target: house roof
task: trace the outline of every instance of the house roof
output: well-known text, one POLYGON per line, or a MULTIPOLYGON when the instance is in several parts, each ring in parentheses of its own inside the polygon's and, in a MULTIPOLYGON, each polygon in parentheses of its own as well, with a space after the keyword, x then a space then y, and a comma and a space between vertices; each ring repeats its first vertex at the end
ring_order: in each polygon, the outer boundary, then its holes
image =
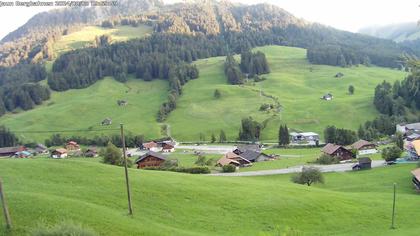
POLYGON ((240 155, 243 158, 248 160, 249 161, 253 161, 257 159, 261 154, 262 153, 251 150, 247 150, 240 155))
POLYGON ((420 140, 416 140, 412 142, 412 144, 418 156, 419 155, 420 157, 420 140))
POLYGON ((217 161, 217 165, 218 164, 222 166, 229 165, 229 164, 240 165, 240 163, 238 161, 224 157, 223 157, 217 161))
POLYGON ((143 142, 143 147, 147 149, 154 148, 152 147, 157 147, 157 143, 153 141, 152 142, 144 143, 143 142))
POLYGON ((73 141, 70 141, 66 144, 69 145, 76 145, 74 146, 78 145, 77 142, 73 141))
POLYGON ((136 163, 140 162, 146 158, 150 156, 155 157, 162 160, 166 160, 166 157, 163 155, 162 154, 150 151, 145 154, 139 157, 135 162, 136 163))
POLYGON ((412 171, 411 172, 416 179, 420 181, 420 168, 418 168, 412 171))
POLYGON ((342 148, 346 149, 345 148, 339 145, 334 144, 330 143, 329 143, 322 149, 322 153, 323 152, 330 155, 334 154, 338 149, 342 148))
POLYGON ((360 164, 368 164, 372 162, 372 160, 368 157, 362 157, 364 158, 359 158, 358 160, 360 164))
POLYGON ((43 149, 47 149, 47 147, 45 145, 41 144, 37 144, 36 148, 43 149))
POLYGON ((418 123, 406 124, 405 127, 410 130, 420 130, 420 122, 418 123))
POLYGON ((18 146, 16 147, 8 147, 0 148, 0 154, 3 153, 15 153, 20 151, 25 148, 22 146, 18 146))
POLYGON ((248 163, 248 164, 251 163, 250 161, 244 158, 239 155, 236 154, 232 152, 229 152, 225 154, 224 157, 224 158, 240 161, 248 163))
POLYGON ((59 149, 55 149, 54 151, 62 154, 67 153, 67 150, 63 148, 57 148, 59 149))
POLYGON ((374 144, 365 140, 360 140, 351 145, 351 147, 358 150, 364 147, 365 146, 370 145, 374 145, 374 144))
POLYGON ((413 140, 418 139, 420 138, 420 134, 414 133, 412 134, 408 136, 407 135, 407 139, 413 140))
POLYGON ((168 143, 164 143, 163 145, 163 149, 168 150, 169 149, 173 149, 174 147, 175 146, 168 143))
POLYGON ((237 148, 240 152, 245 152, 246 150, 250 150, 257 151, 261 150, 260 146, 257 144, 241 144, 243 145, 238 145, 237 148))

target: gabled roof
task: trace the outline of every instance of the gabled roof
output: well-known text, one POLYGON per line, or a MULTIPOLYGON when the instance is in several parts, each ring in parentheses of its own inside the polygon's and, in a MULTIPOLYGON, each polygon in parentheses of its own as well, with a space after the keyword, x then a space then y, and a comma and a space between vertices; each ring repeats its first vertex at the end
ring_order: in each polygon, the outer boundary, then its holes
POLYGON ((410 130, 420 130, 420 122, 418 123, 406 124, 405 127, 410 130))
POLYGON ((374 144, 365 140, 360 140, 351 145, 351 147, 358 150, 365 146, 371 145, 375 145, 374 144))
POLYGON ((248 164, 252 163, 248 160, 244 158, 239 155, 236 154, 232 152, 229 152, 225 154, 223 158, 225 158, 238 161, 240 162, 244 162, 248 164))
POLYGON ((169 143, 164 143, 163 145, 163 149, 168 150, 169 149, 173 149, 174 147, 174 145, 172 145, 169 143))
POLYGON ((420 156, 420 140, 416 140, 412 142, 413 147, 415 150, 418 156, 420 156))
POLYGON ((246 150, 259 151, 261 150, 260 145, 256 144, 242 144, 237 146, 237 150, 238 150, 242 153, 246 151, 246 150))
POLYGON ((261 154, 262 153, 251 150, 247 150, 241 154, 239 155, 243 158, 248 160, 249 161, 253 161, 257 159, 261 154))
POLYGON ((238 161, 224 157, 222 157, 222 158, 218 160, 217 164, 222 165, 220 166, 230 165, 228 164, 240 165, 240 163, 238 161))
POLYGON ((151 151, 150 151, 145 154, 139 157, 135 162, 136 163, 140 162, 146 158, 150 156, 155 157, 162 160, 166 160, 166 157, 163 155, 162 154, 151 151))
POLYGON ((143 143, 143 147, 147 149, 150 149, 154 147, 157 147, 157 143, 153 141, 147 143, 143 143))
POLYGON ((0 148, 0 153, 15 153, 20 151, 25 148, 22 146, 17 146, 15 147, 8 147, 0 148))
POLYGON ((348 150, 343 147, 343 146, 338 145, 330 143, 329 143, 322 149, 322 153, 323 152, 330 155, 334 154, 338 149, 342 148, 346 150, 348 150))
POLYGON ((54 152, 57 152, 62 154, 67 153, 67 150, 63 148, 57 148, 59 149, 55 149, 54 152))

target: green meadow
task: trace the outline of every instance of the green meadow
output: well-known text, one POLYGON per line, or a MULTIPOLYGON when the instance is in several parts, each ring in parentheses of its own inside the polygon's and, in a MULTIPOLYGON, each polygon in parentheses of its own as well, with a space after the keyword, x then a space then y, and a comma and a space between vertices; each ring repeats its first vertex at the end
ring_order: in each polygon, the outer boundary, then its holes
MULTIPOLYGON (((384 80, 391 82, 405 77, 407 73, 386 68, 361 66, 348 68, 309 64, 306 58, 306 49, 276 46, 268 46, 255 49, 266 53, 272 72, 265 76, 267 80, 257 83, 248 83, 242 86, 228 85, 223 72, 224 57, 206 59, 195 62, 200 69, 200 77, 186 84, 178 101, 176 110, 171 113, 167 121, 171 135, 179 141, 198 141, 203 134, 208 142, 214 133, 217 138, 221 130, 225 130, 228 140, 237 140, 241 119, 250 116, 266 125, 260 140, 267 142, 277 142, 279 124, 287 124, 290 129, 298 131, 313 131, 322 134, 325 127, 329 125, 356 130, 360 124, 375 118, 378 114, 372 103, 375 86, 384 80), (274 102, 264 94, 277 97, 282 107, 280 113, 259 111, 261 104, 274 102), (333 101, 324 101, 319 98, 330 91, 334 96, 333 101), (213 98, 215 89, 220 89, 222 95, 220 99, 213 98), (354 85, 355 95, 348 95, 348 85, 354 85), (345 75, 341 78, 333 77, 340 72, 345 75)), ((88 129, 96 126, 106 117, 114 118, 115 123, 124 122, 131 133, 145 135, 148 139, 161 137, 160 127, 155 118, 160 105, 166 100, 168 86, 166 81, 156 81, 148 83, 133 79, 125 85, 106 78, 89 88, 58 93, 53 92, 51 100, 33 110, 21 113, 5 115, 0 121, 13 131, 33 131, 59 129, 88 129), (116 99, 129 98, 130 105, 125 110, 115 107, 116 99), (128 87, 134 87, 127 94, 128 87)), ((23 134, 28 138, 42 141, 51 134, 23 134)))
POLYGON ((63 222, 73 222, 95 231, 100 235, 279 235, 418 235, 419 228, 418 223, 420 198, 411 187, 411 171, 416 165, 400 165, 380 168, 368 171, 325 174, 325 184, 319 184, 311 187, 290 183, 290 175, 255 177, 219 177, 130 169, 129 173, 131 182, 134 213, 132 217, 127 215, 126 197, 123 168, 106 165, 92 159, 79 159, 53 160, 41 158, 37 159, 0 159, 0 171, 14 226, 12 232, 5 229, 3 218, 0 218, 0 235, 25 235, 35 228, 41 226, 50 226, 63 222), (396 210, 396 229, 391 230, 392 190, 393 183, 397 183, 398 188, 396 210))
POLYGON ((212 133, 218 134, 222 128, 231 140, 237 138, 241 119, 250 116, 261 122, 268 119, 267 126, 262 133, 262 141, 276 141, 280 124, 287 124, 289 128, 299 131, 313 131, 322 134, 324 128, 328 125, 335 125, 342 128, 357 129, 359 125, 368 120, 374 119, 378 114, 373 105, 374 88, 384 80, 391 82, 402 79, 407 75, 403 72, 386 68, 361 66, 348 68, 309 64, 306 58, 306 49, 276 46, 268 46, 255 49, 265 53, 271 68, 271 73, 265 76, 267 80, 259 83, 247 85, 243 87, 227 85, 226 79, 223 73, 223 58, 214 58, 197 62, 200 72, 200 78, 187 84, 184 88, 185 92, 179 101, 178 107, 171 115, 168 120, 172 127, 173 136, 182 140, 188 140, 204 133, 209 138, 212 133), (259 108, 262 103, 273 103, 273 101, 260 95, 259 91, 279 98, 283 110, 278 114, 260 112, 259 108), (319 98, 330 91, 334 96, 333 101, 324 101, 319 98), (222 90, 222 98, 218 100, 213 98, 213 93, 216 88, 222 90), (348 86, 352 84, 355 88, 355 95, 348 95, 348 86), (339 71, 345 76, 339 79, 334 77, 339 71))
POLYGON ((117 133, 119 132, 111 129, 119 128, 119 123, 124 123, 127 131, 136 134, 147 134, 146 138, 157 138, 161 136, 161 125, 156 122, 156 117, 160 104, 166 100, 168 86, 166 81, 158 80, 147 82, 135 79, 131 79, 126 83, 120 83, 110 78, 106 78, 85 89, 75 90, 71 90, 64 92, 53 92, 51 99, 35 109, 25 112, 14 114, 8 114, 1 118, 1 123, 17 133, 18 137, 24 140, 37 141, 43 141, 54 133, 40 133, 36 131, 98 130, 105 130, 100 132, 57 132, 65 136, 78 135, 89 136, 91 137, 96 135, 117 133), (101 122, 106 118, 111 118, 113 123, 111 126, 101 126, 101 122), (117 100, 126 100, 129 105, 122 107, 117 105, 117 100))
POLYGON ((55 42, 53 46, 55 53, 59 55, 65 52, 90 46, 95 39, 96 36, 106 35, 110 35, 113 42, 117 42, 126 41, 132 39, 144 37, 152 33, 152 28, 148 26, 142 25, 137 26, 139 27, 125 26, 118 26, 114 28, 105 28, 97 26, 88 26, 83 28, 79 31, 74 32, 64 36, 56 42, 55 42))

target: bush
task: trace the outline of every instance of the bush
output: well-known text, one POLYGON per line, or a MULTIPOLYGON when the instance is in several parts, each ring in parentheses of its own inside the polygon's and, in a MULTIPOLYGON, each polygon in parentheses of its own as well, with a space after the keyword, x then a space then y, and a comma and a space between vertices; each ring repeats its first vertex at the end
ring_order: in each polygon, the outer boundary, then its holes
POLYGON ((386 161, 395 161, 398 157, 399 159, 402 153, 402 151, 399 147, 395 146, 392 146, 394 147, 388 147, 384 149, 383 148, 382 154, 382 158, 386 161))
POLYGON ((314 183, 324 183, 324 179, 322 173, 318 168, 312 167, 303 167, 302 172, 295 174, 297 175, 292 176, 292 182, 299 184, 306 184, 306 185, 310 186, 314 183))
POLYGON ((178 159, 174 159, 170 160, 167 160, 162 163, 160 167, 165 168, 169 168, 178 167, 179 163, 178 165, 178 159))
POLYGON ((80 225, 79 225, 72 223, 62 223, 52 227, 47 227, 43 226, 36 229, 32 231, 30 235, 33 236, 96 236, 97 234, 92 230, 84 228, 80 225))
POLYGON ((205 166, 207 161, 205 156, 199 155, 195 163, 195 165, 200 166, 205 166))
POLYGON ((229 164, 230 165, 226 165, 222 167, 222 172, 227 173, 232 173, 236 171, 236 166, 229 164))
POLYGON ((320 156, 315 162, 316 163, 323 165, 335 164, 339 163, 339 160, 338 159, 334 157, 329 155, 324 154, 320 156))

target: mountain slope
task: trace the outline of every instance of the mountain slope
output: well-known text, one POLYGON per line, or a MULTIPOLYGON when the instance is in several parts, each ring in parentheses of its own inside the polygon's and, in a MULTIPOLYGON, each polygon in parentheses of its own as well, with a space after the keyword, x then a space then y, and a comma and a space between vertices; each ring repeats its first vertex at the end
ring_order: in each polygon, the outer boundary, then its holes
MULTIPOLYGON (((377 67, 367 67, 363 66, 348 68, 308 64, 305 49, 275 46, 269 46, 256 49, 265 52, 272 71, 266 76, 268 79, 255 85, 237 86, 229 85, 223 73, 224 57, 220 57, 200 60, 195 63, 200 71, 200 77, 184 85, 183 94, 177 103, 177 108, 169 116, 166 122, 170 124, 173 137, 181 141, 197 141, 202 132, 209 141, 212 134, 218 135, 223 128, 230 140, 235 140, 238 135, 240 120, 250 115, 261 122, 267 120, 268 127, 262 131, 262 139, 276 141, 279 123, 287 123, 289 127, 296 130, 322 132, 326 125, 335 125, 339 127, 355 129, 361 124, 379 115, 373 105, 373 97, 375 86, 385 80, 392 82, 398 79, 403 79, 406 73, 400 71, 377 67), (264 103, 273 103, 273 100, 260 95, 260 89, 264 93, 278 97, 283 109, 280 114, 262 112, 258 109, 264 103), (320 97, 331 91, 336 98, 330 102, 321 101, 320 97), (351 84, 355 87, 355 94, 351 96, 347 94, 347 88, 351 84), (222 98, 218 100, 213 95, 216 88, 222 92, 222 98), (345 76, 339 79, 333 77, 340 72, 345 76)), ((124 122, 128 130, 135 134, 142 134, 149 138, 157 138, 159 134, 159 125, 155 120, 160 103, 164 101, 167 88, 164 81, 160 80, 145 82, 133 79, 126 85, 107 78, 88 88, 63 92, 53 92, 51 105, 46 104, 26 112, 15 114, 9 114, 0 118, 0 122, 15 131, 59 130, 73 128, 86 130, 90 127, 98 125, 106 117, 112 117, 115 123, 124 122), (116 100, 127 97, 131 105, 122 110, 116 106, 116 100), (124 86, 133 86, 139 90, 139 95, 133 90, 126 95, 124 86), (85 115, 83 120, 78 119, 79 114, 85 115)), ((52 134, 18 133, 19 137, 43 141, 52 134)))
POLYGON ((420 38, 420 28, 416 22, 409 22, 407 23, 396 24, 381 26, 373 26, 360 29, 359 32, 360 33, 376 37, 393 40, 397 42, 410 41, 415 40, 420 38))

